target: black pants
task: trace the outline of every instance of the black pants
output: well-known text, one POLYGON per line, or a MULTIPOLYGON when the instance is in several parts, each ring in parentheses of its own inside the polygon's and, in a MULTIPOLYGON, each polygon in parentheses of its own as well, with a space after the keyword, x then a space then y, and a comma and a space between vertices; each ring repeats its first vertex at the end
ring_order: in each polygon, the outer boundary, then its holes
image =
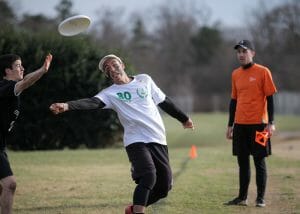
POLYGON ((132 176, 133 180, 137 183, 134 193, 133 198, 133 204, 136 205, 148 206, 156 202, 160 199, 166 197, 172 185, 172 174, 171 169, 169 164, 168 151, 167 146, 154 143, 135 143, 126 147, 127 153, 132 166, 132 176))
MULTIPOLYGON (((239 166, 239 182, 240 186, 239 193, 239 198, 244 200, 247 199, 249 183, 250 183, 251 172, 250 165, 250 157, 249 155, 247 156, 238 156, 237 158, 239 166)), ((264 199, 265 192, 267 179, 267 171, 266 167, 265 158, 263 157, 253 157, 254 162, 256 171, 256 175, 257 195, 257 199, 264 199)))

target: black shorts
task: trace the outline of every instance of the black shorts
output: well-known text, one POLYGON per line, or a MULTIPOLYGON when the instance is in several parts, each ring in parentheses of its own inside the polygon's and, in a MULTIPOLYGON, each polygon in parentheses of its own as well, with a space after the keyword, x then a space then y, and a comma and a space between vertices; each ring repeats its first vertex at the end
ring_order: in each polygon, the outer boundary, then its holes
POLYGON ((266 124, 256 124, 252 125, 240 124, 234 124, 233 135, 233 155, 239 156, 252 155, 256 157, 267 157, 265 156, 271 155, 271 144, 270 137, 268 140, 266 146, 264 146, 256 142, 255 141, 256 131, 262 131, 266 128, 266 124))
POLYGON ((14 175, 13 174, 13 173, 11 169, 7 155, 5 151, 0 151, 0 180, 6 177, 14 175))
POLYGON ((168 150, 167 146, 156 143, 145 143, 137 142, 130 145, 126 147, 126 151, 130 162, 131 162, 131 169, 132 179, 138 183, 140 177, 150 172, 157 174, 157 179, 162 178, 169 180, 167 181, 171 186, 172 180, 172 175, 171 168, 169 163, 168 150))

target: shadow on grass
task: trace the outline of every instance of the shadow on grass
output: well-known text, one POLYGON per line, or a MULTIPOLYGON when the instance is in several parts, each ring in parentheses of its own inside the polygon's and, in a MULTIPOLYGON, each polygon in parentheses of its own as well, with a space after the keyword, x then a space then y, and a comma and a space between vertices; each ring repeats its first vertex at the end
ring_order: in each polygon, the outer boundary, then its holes
POLYGON ((189 156, 187 159, 186 157, 185 161, 184 159, 180 166, 179 170, 175 173, 173 174, 173 178, 174 182, 182 173, 183 175, 183 173, 186 169, 187 165, 190 160, 189 156))

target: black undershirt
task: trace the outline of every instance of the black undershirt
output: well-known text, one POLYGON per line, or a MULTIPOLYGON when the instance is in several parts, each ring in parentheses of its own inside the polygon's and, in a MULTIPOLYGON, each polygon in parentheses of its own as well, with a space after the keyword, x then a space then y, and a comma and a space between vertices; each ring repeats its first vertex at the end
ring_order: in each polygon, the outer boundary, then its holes
POLYGON ((254 62, 251 62, 247 64, 242 66, 243 69, 247 69, 253 66, 254 64, 254 62))

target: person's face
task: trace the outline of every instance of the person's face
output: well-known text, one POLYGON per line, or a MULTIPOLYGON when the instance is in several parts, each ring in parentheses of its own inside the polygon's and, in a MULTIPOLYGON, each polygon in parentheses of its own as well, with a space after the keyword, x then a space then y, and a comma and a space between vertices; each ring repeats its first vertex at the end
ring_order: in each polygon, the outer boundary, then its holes
POLYGON ((24 71, 24 66, 23 68, 21 60, 16 60, 12 65, 12 67, 11 68, 7 68, 6 77, 11 80, 19 81, 23 79, 24 71))
POLYGON ((254 51, 249 49, 245 49, 241 47, 238 47, 237 52, 237 57, 241 66, 246 65, 252 62, 253 62, 253 57, 255 56, 255 52, 254 51))
POLYGON ((119 61, 116 59, 107 59, 104 64, 103 66, 105 74, 111 78, 114 83, 118 84, 122 83, 122 81, 125 75, 126 75, 124 70, 125 68, 124 64, 119 61))

